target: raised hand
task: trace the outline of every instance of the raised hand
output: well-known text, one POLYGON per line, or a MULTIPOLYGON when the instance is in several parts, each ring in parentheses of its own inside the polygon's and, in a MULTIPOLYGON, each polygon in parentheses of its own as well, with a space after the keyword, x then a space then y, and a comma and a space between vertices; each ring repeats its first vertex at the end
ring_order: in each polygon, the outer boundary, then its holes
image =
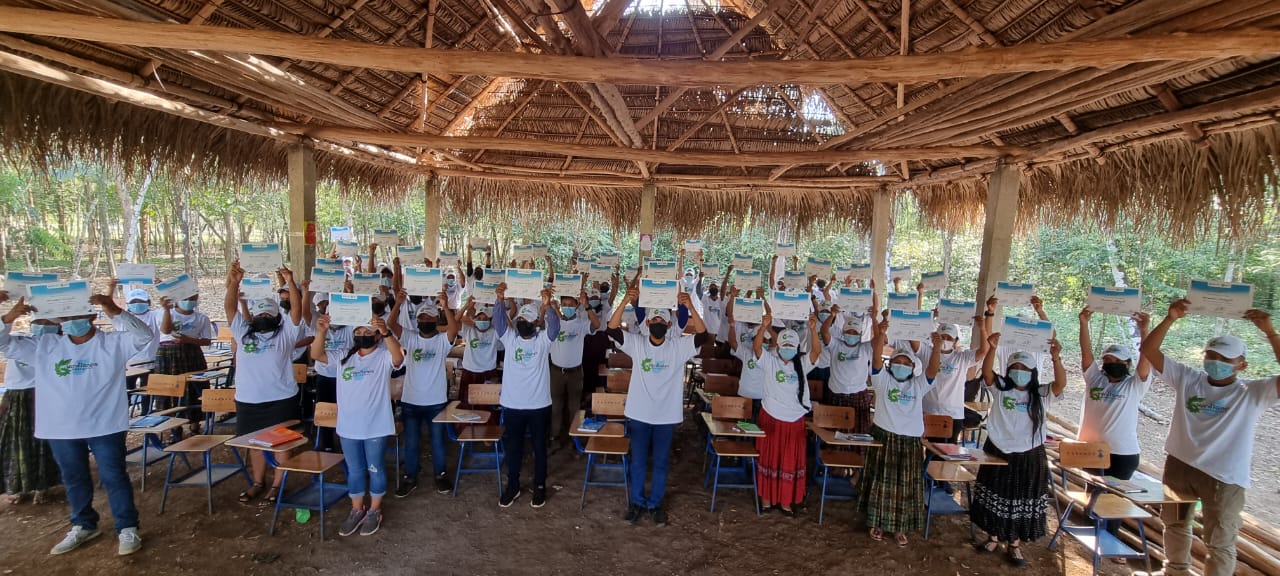
POLYGON ((986 311, 990 313, 994 314, 999 304, 999 299, 993 295, 987 299, 986 304, 986 311))
POLYGON ((1134 321, 1141 332, 1145 333, 1149 327, 1150 315, 1144 312, 1138 312, 1131 315, 1131 320, 1134 321))
POLYGON ((1260 309, 1250 309, 1244 314, 1244 318, 1254 324, 1264 335, 1270 335, 1275 333, 1270 314, 1260 309))
POLYGON ((987 340, 990 347, 994 350, 999 344, 1000 336, 1001 336, 999 332, 994 332, 988 336, 987 340))
POLYGON ((1168 311, 1168 317, 1177 320, 1186 316, 1190 302, 1184 298, 1175 301, 1170 304, 1168 311))
POLYGON ((20 297, 11 310, 9 311, 0 318, 6 325, 10 325, 18 318, 35 310, 35 309, 27 304, 24 297, 20 297))
POLYGON ((497 300, 501 301, 506 299, 505 293, 507 288, 507 283, 503 282, 497 285, 495 289, 495 295, 497 300))
POLYGON ((1086 307, 1081 310, 1078 316, 1079 319, 1082 324, 1086 324, 1090 322, 1093 312, 1090 308, 1086 306, 1086 307))
POLYGON ((317 317, 316 322, 316 326, 317 332, 321 333, 325 332, 329 329, 330 325, 330 316, 326 314, 322 314, 317 317))
POLYGON ((370 325, 375 328, 378 333, 385 336, 388 332, 385 320, 377 316, 375 316, 370 319, 370 325))
POLYGON ((1050 354, 1055 360, 1059 358, 1062 348, 1060 341, 1056 338, 1052 338, 1050 341, 1050 354))

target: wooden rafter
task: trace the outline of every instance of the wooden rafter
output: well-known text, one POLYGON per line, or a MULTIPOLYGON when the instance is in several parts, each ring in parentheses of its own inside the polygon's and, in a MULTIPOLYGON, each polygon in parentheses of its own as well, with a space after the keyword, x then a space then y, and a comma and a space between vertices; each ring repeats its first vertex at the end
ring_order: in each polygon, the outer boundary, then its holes
MULTIPOLYGON (((529 104, 538 94, 538 90, 540 90, 545 83, 541 81, 525 87, 528 92, 518 100, 510 113, 500 124, 493 134, 496 137, 500 136, 507 127, 529 104)), ((486 150, 481 148, 472 158, 471 161, 476 162, 482 157, 486 150)))
POLYGON ((726 99, 679 135, 672 143, 667 146, 666 151, 674 151, 706 124, 719 115, 723 115, 727 107, 733 104, 745 91, 745 89, 739 89, 726 97, 726 99))
MULTIPOLYGON (((720 116, 732 149, 735 154, 739 154, 741 153, 731 125, 728 120, 727 113, 721 109, 720 116)), ((745 176, 749 173, 746 167, 738 167, 745 176)))
MULTIPOLYGON (((1167 83, 1161 83, 1151 87, 1154 94, 1165 109, 1169 112, 1175 112, 1181 109, 1182 105, 1167 83)), ((1191 142, 1203 148, 1207 148, 1210 144, 1202 128, 1196 122, 1188 122, 1180 126, 1191 142)))

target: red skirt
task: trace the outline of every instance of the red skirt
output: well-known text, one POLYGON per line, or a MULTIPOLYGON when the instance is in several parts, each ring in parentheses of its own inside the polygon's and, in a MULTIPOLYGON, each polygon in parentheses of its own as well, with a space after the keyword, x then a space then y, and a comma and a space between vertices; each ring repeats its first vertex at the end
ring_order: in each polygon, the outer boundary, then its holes
POLYGON ((759 426, 765 433, 765 437, 757 439, 757 449, 760 455, 757 470, 758 490, 761 499, 781 506, 788 507, 803 500, 806 489, 806 437, 805 422, 803 418, 793 422, 785 422, 776 419, 762 409, 759 416, 759 426))

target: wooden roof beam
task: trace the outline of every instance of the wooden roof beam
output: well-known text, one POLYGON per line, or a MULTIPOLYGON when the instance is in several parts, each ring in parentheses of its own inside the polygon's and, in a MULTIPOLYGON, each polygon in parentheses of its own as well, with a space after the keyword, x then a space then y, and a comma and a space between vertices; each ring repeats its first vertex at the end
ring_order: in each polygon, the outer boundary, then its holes
POLYGON ((1003 44, 997 37, 980 22, 954 0, 941 0, 941 3, 960 21, 970 28, 972 43, 976 46, 984 43, 990 46, 1002 46, 1003 44))
POLYGON ((885 36, 892 44, 898 44, 900 39, 894 35, 892 29, 888 26, 886 22, 872 7, 867 4, 866 0, 853 0, 859 9, 863 11, 873 23, 885 36))
MULTIPOLYGON (((1068 114, 1059 114, 1054 117, 1068 132, 1071 135, 1078 135, 1081 131, 1068 114)), ((1102 150, 1095 144, 1089 143, 1083 147, 1088 150, 1099 164, 1105 163, 1106 159, 1102 150)))
MULTIPOLYGON (((1183 108, 1177 97, 1167 83, 1161 83, 1151 87, 1156 97, 1168 112, 1175 112, 1183 108)), ((1180 127, 1191 142, 1202 148, 1208 148, 1210 144, 1202 128, 1196 122, 1190 122, 1180 125, 1180 127)))
MULTIPOLYGON (((187 25, 195 26, 203 24, 222 4, 225 0, 207 0, 202 6, 195 16, 188 20, 187 25)), ((144 77, 149 77, 153 75, 162 63, 161 59, 151 58, 139 68, 138 75, 144 77)))
POLYGON ((668 151, 674 151, 701 128, 713 119, 718 115, 722 115, 727 107, 737 101, 737 100, 746 89, 739 89, 731 94, 721 103, 697 122, 692 125, 676 138, 666 149, 668 151))

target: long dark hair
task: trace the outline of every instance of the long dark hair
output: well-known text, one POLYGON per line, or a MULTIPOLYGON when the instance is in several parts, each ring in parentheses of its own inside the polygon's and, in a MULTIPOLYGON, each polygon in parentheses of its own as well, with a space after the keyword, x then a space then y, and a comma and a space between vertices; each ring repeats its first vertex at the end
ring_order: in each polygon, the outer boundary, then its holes
MULTIPOLYGON (((1039 380, 1039 371, 1037 367, 1030 369, 1032 376, 1027 386, 1028 402, 1027 413, 1033 425, 1034 430, 1038 433, 1045 423, 1045 414, 1044 401, 1039 380)), ((1000 375, 996 381, 997 388, 1002 391, 1009 391, 1017 388, 1012 379, 1005 375, 1000 375)))
POLYGON ((804 371, 801 357, 801 353, 798 349, 796 356, 792 358, 791 362, 796 373, 798 382, 797 392, 797 402, 808 411, 812 408, 804 403, 804 395, 807 385, 807 375, 804 371))

